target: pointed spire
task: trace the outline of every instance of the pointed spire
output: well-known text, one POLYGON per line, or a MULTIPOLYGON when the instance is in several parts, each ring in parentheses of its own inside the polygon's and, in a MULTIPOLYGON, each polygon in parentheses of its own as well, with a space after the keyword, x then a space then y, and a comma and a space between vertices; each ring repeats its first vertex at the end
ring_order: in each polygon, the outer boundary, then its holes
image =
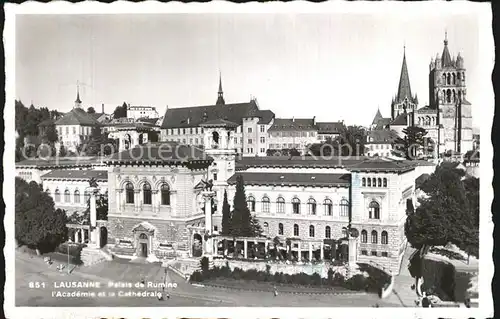
POLYGON ((221 72, 219 72, 219 83, 218 98, 216 104, 217 105, 225 105, 225 101, 223 97, 222 83, 221 76, 221 72))
POLYGON ((376 114, 372 122, 372 125, 376 125, 377 124, 379 120, 383 118, 383 116, 381 114, 379 106, 376 114))
POLYGON ((77 96, 75 102, 75 107, 79 108, 81 105, 82 101, 80 100, 79 89, 79 83, 77 80, 77 96))
POLYGON ((441 57, 442 67, 445 67, 452 66, 452 61, 448 48, 448 44, 447 31, 445 31, 444 47, 443 52, 441 57))
POLYGON ((397 96, 396 100, 397 102, 401 102, 406 98, 411 99, 412 97, 410 84, 407 66, 406 60, 405 47, 404 48, 404 52, 402 66, 397 96))

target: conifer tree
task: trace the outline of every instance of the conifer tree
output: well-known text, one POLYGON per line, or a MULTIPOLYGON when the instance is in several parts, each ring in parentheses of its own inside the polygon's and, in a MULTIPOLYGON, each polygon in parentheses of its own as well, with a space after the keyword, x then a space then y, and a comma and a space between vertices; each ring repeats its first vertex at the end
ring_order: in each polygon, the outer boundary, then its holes
POLYGON ((231 221, 231 235, 237 237, 249 237, 253 236, 251 224, 251 215, 247 205, 245 192, 244 187, 244 181, 242 176, 238 174, 236 181, 236 190, 233 203, 233 209, 231 221))
POLYGON ((231 233, 231 215, 230 206, 228 202, 227 196, 227 192, 225 189, 224 194, 222 209, 222 235, 230 235, 231 233))

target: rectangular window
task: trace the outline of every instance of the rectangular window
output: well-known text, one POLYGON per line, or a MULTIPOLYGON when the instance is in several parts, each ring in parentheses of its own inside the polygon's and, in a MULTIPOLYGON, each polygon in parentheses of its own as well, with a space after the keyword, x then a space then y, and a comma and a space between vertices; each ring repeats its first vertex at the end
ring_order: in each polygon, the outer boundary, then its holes
POLYGON ((364 255, 368 255, 367 252, 367 250, 361 250, 361 254, 364 255))
POLYGON ((253 140, 252 139, 248 139, 248 144, 252 144, 253 140))
POLYGON ((265 126, 264 125, 260 125, 260 132, 263 133, 265 132, 265 126))
POLYGON ((217 173, 214 173, 213 176, 214 181, 217 181, 217 173))
POLYGON ((193 145, 193 140, 194 139, 190 138, 190 145, 193 145))
POLYGON ((183 129, 183 133, 185 136, 186 132, 186 129, 184 127, 183 129))
POLYGON ((386 252, 382 252, 381 255, 383 257, 388 257, 388 253, 386 252))
POLYGON ((266 153, 265 148, 261 148, 260 151, 261 153, 265 153, 265 151, 266 153))
POLYGON ((67 126, 65 132, 67 134, 69 134, 69 129, 67 126))
POLYGON ((200 128, 202 135, 204 132, 204 128, 200 128))
POLYGON ((265 143, 265 138, 264 137, 260 137, 260 143, 265 143))
POLYGON ((73 127, 73 134, 76 134, 76 127, 73 127))
POLYGON ((234 144, 238 144, 238 140, 236 136, 234 139, 234 144))
POLYGON ((250 126, 248 129, 248 133, 252 133, 252 129, 250 126))
POLYGON ((191 134, 193 134, 193 129, 191 127, 189 130, 190 135, 191 134))
POLYGON ((377 251, 371 251, 371 255, 373 256, 377 256, 377 251))
POLYGON ((183 139, 182 142, 184 144, 186 144, 186 139, 183 139))
POLYGON ((243 138, 241 136, 240 140, 240 144, 243 144, 243 138))

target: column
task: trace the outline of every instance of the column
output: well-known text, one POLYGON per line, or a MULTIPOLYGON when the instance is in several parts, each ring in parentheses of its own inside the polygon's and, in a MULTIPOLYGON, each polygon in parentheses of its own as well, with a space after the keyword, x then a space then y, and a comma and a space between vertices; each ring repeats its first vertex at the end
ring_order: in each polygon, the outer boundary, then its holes
POLYGON ((348 243, 348 259, 349 267, 355 267, 357 262, 357 242, 356 238, 353 238, 349 236, 348 243))
POLYGON ((75 244, 76 243, 78 243, 78 229, 74 229, 74 233, 73 235, 75 244))
POLYGON ((155 214, 158 212, 159 204, 157 200, 158 194, 158 190, 152 190, 152 213, 155 214))
POLYGON ((228 240, 226 239, 225 238, 223 242, 224 248, 223 247, 224 251, 224 257, 227 257, 228 253, 228 240))
POLYGON ((244 258, 246 259, 248 258, 247 251, 247 241, 248 240, 244 239, 244 258))
POLYGON ((84 243, 85 239, 84 233, 84 229, 80 229, 79 231, 80 235, 80 239, 79 243, 84 243))
POLYGON ((323 261, 324 259, 324 245, 322 241, 320 244, 320 260, 323 261))
POLYGON ((96 228, 96 222, 97 218, 96 213, 96 193, 97 189, 95 188, 91 188, 89 189, 90 193, 90 223, 89 244, 93 246, 98 246, 98 240, 97 235, 98 237, 98 232, 96 228))
POLYGON ((312 244, 313 243, 309 242, 309 261, 312 261, 312 244))
POLYGON ((298 245, 298 261, 301 261, 302 260, 301 255, 301 251, 302 253, 301 248, 301 243, 299 240, 298 245))
MULTIPOLYGON (((215 192, 211 191, 206 191, 202 193, 205 201, 205 231, 208 235, 212 235, 212 211, 211 200, 215 194, 215 192)), ((213 238, 208 238, 205 242, 205 253, 209 255, 213 253, 213 238)))
POLYGON ((139 211, 140 203, 139 201, 140 199, 139 193, 140 195, 140 189, 134 189, 134 212, 138 213, 137 212, 139 211))
POLYGON ((121 189, 117 189, 116 192, 116 203, 117 211, 121 211, 122 208, 121 195, 122 190, 121 189))
POLYGON ((264 244, 265 246, 265 250, 264 248, 265 252, 266 257, 268 253, 268 241, 266 240, 264 244))

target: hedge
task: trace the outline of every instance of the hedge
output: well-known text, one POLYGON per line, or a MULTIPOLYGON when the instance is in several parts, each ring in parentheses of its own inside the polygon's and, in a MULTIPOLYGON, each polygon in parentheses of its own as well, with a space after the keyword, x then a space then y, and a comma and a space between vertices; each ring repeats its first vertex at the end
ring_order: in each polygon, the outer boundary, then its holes
POLYGON ((382 277, 366 277, 362 274, 358 274, 346 280, 343 276, 338 273, 334 274, 331 268, 328 273, 328 278, 324 279, 318 274, 309 275, 304 273, 292 274, 286 274, 281 272, 270 275, 269 267, 267 271, 258 271, 253 269, 245 270, 238 268, 231 270, 226 263, 226 266, 220 267, 215 267, 209 270, 205 268, 201 271, 195 271, 190 277, 190 282, 204 282, 202 281, 218 278, 228 278, 238 280, 250 280, 262 282, 270 282, 284 284, 288 284, 304 286, 339 287, 345 288, 350 290, 372 292, 379 292, 382 287, 387 284, 388 278, 382 277))

